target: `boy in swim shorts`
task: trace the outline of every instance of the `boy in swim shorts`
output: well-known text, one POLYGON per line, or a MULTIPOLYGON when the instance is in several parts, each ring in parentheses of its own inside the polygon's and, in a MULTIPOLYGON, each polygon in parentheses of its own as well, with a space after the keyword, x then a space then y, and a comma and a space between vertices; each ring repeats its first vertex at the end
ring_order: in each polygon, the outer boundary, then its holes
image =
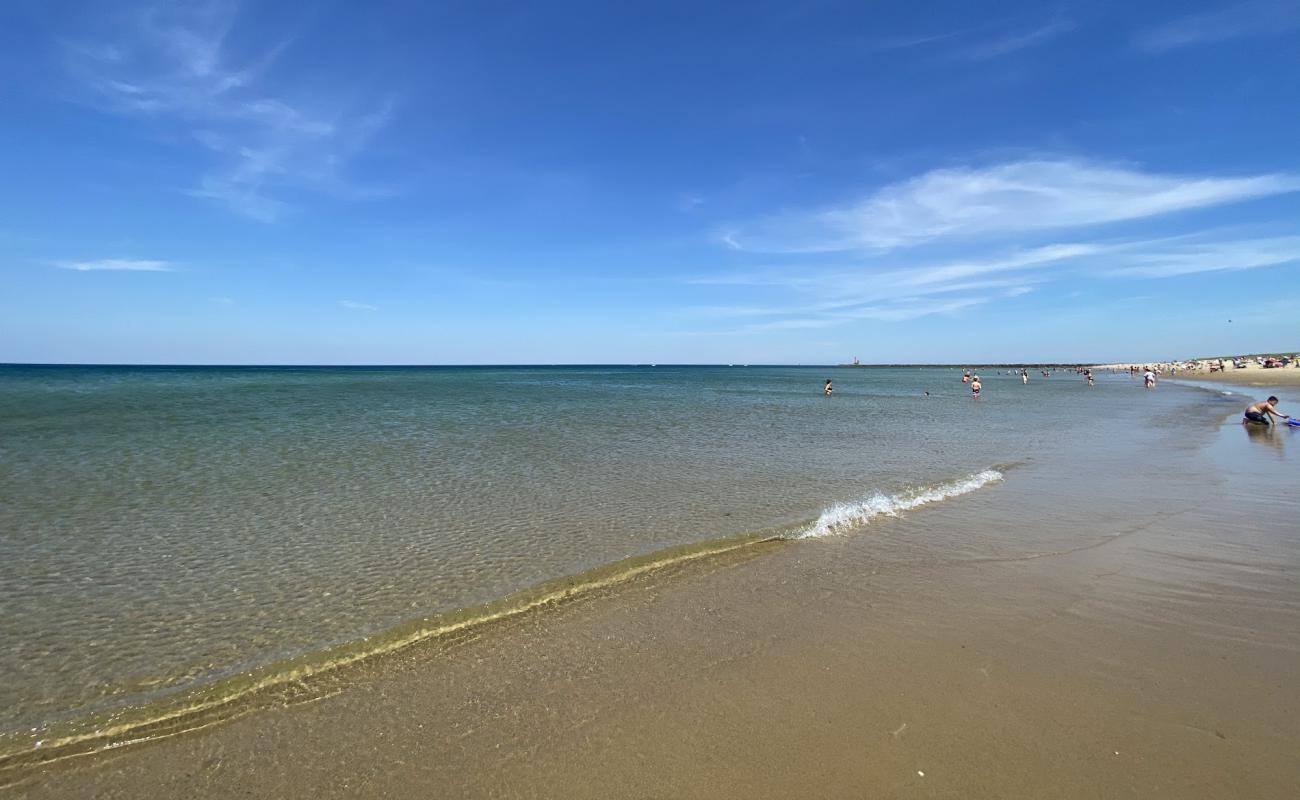
POLYGON ((1244 414, 1243 422, 1251 422, 1259 424, 1272 425, 1272 417, 1284 420, 1290 420, 1289 416, 1281 414, 1274 409, 1279 399, 1275 396, 1269 396, 1267 400, 1255 403, 1248 407, 1244 414))

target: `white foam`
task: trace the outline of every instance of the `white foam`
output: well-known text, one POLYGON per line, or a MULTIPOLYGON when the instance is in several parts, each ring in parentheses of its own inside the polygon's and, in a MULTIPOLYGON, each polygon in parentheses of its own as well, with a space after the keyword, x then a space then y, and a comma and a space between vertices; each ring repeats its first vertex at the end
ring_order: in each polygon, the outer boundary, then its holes
POLYGON ((1002 480, 1003 474, 990 468, 963 479, 893 495, 887 495, 878 492, 865 500, 853 503, 839 503, 825 510, 813 524, 795 538, 817 538, 842 533, 849 529, 862 525, 879 516, 897 516, 902 512, 974 491, 991 483, 1002 480))

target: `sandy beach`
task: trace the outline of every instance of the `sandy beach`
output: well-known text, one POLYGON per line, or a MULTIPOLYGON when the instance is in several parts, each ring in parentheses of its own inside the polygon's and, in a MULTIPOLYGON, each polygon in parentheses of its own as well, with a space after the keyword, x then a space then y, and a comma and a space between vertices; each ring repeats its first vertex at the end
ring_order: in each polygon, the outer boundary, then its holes
POLYGON ((1211 381, 1236 385, 1267 388, 1295 387, 1300 386, 1300 369, 1285 368, 1281 369, 1272 369, 1246 368, 1244 369, 1229 369, 1225 371, 1212 373, 1205 371, 1179 371, 1175 377, 1181 380, 1211 381))
POLYGON ((0 800, 992 800, 1300 800, 1300 299, 1298 113, 1300 0, 1200 0, 1164 4, 789 3, 263 3, 238 0, 22 0, 3 5, 0 52, 7 64, 0 312, 0 800))
MULTIPOLYGON (((1252 361, 1247 361, 1239 368, 1234 368, 1229 361, 1225 369, 1211 372, 1207 363, 1202 366, 1191 368, 1172 362, 1149 362, 1137 365, 1140 369, 1148 364, 1161 367, 1162 377, 1170 377, 1181 380, 1208 381, 1234 385, 1258 387, 1291 387, 1300 386, 1300 370, 1292 366, 1265 369, 1252 361)), ((1111 371, 1126 374, 1130 364, 1104 364, 1091 367, 1097 371, 1111 371)))
POLYGON ((1294 679, 1300 658, 1297 503, 1289 488, 1253 486, 1250 475, 1296 456, 1287 431, 1247 431, 1225 416, 1227 406, 1204 409, 1143 433, 1160 441, 1139 459, 1121 451, 1083 475, 1062 464, 1011 470, 998 486, 875 524, 858 535, 776 543, 644 574, 627 583, 357 666, 271 708, 190 733, 7 774, 13 797, 364 797, 765 798, 887 796, 1043 798, 1292 798, 1300 784, 1300 688, 1294 679))

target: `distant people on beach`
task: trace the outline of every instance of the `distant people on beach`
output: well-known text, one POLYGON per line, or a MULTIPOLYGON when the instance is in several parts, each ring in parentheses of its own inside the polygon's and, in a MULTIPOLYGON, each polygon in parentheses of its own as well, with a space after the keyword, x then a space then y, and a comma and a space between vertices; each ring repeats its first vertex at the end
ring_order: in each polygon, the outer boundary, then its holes
POLYGON ((833 388, 831 379, 826 379, 824 386, 824 395, 830 397, 833 392, 833 388))
POLYGON ((974 376, 971 382, 971 389, 973 398, 978 399, 982 388, 979 376, 974 376))
POLYGON ((1274 409, 1279 399, 1275 396, 1269 396, 1266 400, 1255 403, 1248 407, 1244 414, 1243 423, 1254 423, 1268 425, 1274 424, 1272 418, 1284 420, 1291 420, 1289 416, 1280 413, 1274 409))

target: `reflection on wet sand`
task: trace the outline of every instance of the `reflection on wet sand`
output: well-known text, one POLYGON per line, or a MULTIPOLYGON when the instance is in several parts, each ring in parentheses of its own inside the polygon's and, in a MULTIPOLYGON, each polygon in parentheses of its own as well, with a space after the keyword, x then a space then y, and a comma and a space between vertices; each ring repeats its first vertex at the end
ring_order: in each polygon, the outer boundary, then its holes
POLYGON ((1242 426, 1245 430, 1250 441, 1272 446, 1279 451, 1284 451, 1290 438, 1295 432, 1278 425, 1265 425, 1250 423, 1243 423, 1242 426))

